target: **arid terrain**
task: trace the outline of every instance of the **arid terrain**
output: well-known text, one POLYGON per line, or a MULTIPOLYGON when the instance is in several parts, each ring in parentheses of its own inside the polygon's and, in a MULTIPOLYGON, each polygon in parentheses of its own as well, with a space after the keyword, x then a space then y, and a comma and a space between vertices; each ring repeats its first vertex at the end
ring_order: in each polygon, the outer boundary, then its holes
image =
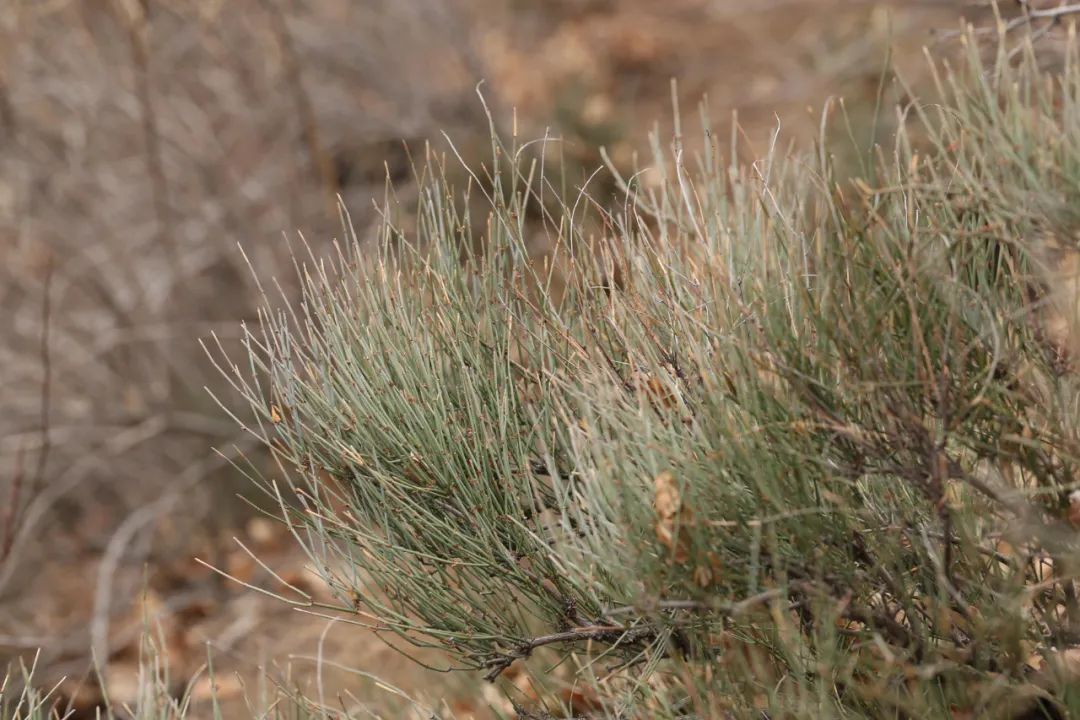
MULTIPOLYGON (((297 609, 210 571, 211 565, 253 586, 288 595, 284 581, 317 597, 326 594, 285 531, 253 509, 265 501, 241 472, 247 460, 271 470, 268 460, 214 399, 230 404, 229 390, 199 344, 214 333, 229 347, 262 301, 252 275, 278 279, 285 295, 295 291, 290 254, 302 235, 318 255, 341 233, 339 195, 362 239, 371 237, 388 176, 405 204, 414 190, 410 165, 428 143, 478 163, 489 150, 487 107, 499 132, 557 139, 566 176, 582 183, 601 163, 600 146, 620 168, 648 164, 649 133, 670 144, 673 89, 687 135, 699 136, 698 107, 705 108, 721 138, 734 135, 742 160, 753 158, 773 140, 807 148, 819 133, 825 99, 843 96, 853 133, 868 141, 875 107, 901 97, 893 71, 918 84, 923 70, 923 47, 940 43, 962 20, 991 22, 987 9, 957 0, 889 2, 862 0, 361 0, 53 0, 0 2, 0 378, 0 662, 38 655, 39 677, 46 685, 64 679, 59 691, 87 718, 101 699, 92 656, 114 703, 133 701, 140 637, 147 627, 167 652, 178 692, 211 656, 225 717, 240 717, 244 703, 258 708, 271 681, 329 697, 345 690, 396 717, 410 707, 392 692, 345 667, 375 674, 412 696, 448 703, 460 717, 490 717, 489 698, 478 678, 422 670, 367 630, 297 609)), ((193 690, 196 703, 208 703, 210 684, 201 679, 193 690)))

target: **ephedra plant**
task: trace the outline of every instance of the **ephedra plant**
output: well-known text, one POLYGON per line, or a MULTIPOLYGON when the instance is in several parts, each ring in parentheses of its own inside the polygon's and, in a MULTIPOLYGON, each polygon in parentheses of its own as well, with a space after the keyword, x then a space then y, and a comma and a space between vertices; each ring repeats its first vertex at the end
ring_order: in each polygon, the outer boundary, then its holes
POLYGON ((618 179, 618 198, 566 192, 545 173, 536 144, 494 139, 492 157, 457 187, 446 178, 459 159, 429 152, 416 207, 400 207, 388 192, 376 241, 347 237, 330 256, 298 260, 304 295, 296 303, 269 298, 259 326, 248 329, 243 361, 216 355, 229 380, 251 404, 234 415, 272 450, 278 467, 254 475, 335 595, 337 616, 412 645, 445 650, 452 667, 501 685, 521 718, 813 718, 1062 717, 1079 710, 1080 610, 1075 579, 1080 563, 1079 327, 1080 276, 1080 83, 1074 44, 1059 69, 1045 71, 1032 44, 1006 45, 987 61, 969 37, 959 63, 935 65, 931 94, 895 108, 894 134, 880 139, 854 177, 836 169, 829 140, 807 155, 770 154, 744 167, 708 132, 697 143, 655 141, 652 165, 618 179), (538 235, 550 249, 543 258, 533 252, 538 235))

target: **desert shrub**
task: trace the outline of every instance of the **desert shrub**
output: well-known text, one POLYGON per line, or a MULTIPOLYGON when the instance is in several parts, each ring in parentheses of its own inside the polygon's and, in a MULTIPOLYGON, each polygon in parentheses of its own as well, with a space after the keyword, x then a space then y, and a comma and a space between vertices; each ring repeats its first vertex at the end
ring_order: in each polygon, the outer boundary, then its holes
POLYGON ((222 369, 252 406, 234 415, 280 462, 273 474, 250 468, 339 600, 331 607, 348 621, 448 652, 453 666, 503 684, 522 718, 564 713, 587 717, 1015 717, 1026 711, 1056 718, 1080 707, 1074 686, 1080 612, 1075 584, 1080 506, 1076 327, 1080 170, 1080 81, 1071 47, 1062 71, 1045 75, 1029 43, 983 60, 970 38, 959 64, 936 68, 937 96, 896 108, 896 134, 867 157, 860 178, 839 177, 827 143, 805 157, 772 152, 748 167, 723 162, 718 140, 706 131, 698 157, 687 158, 678 126, 670 150, 627 179, 614 199, 567 192, 545 175, 532 146, 494 140, 492 157, 463 189, 444 181, 449 159, 430 154, 416 214, 404 221, 388 192, 377 246, 346 236, 335 256, 298 262, 305 293, 299 302, 268 300, 259 327, 248 329, 242 363, 218 355, 222 369), (543 263, 530 257, 530 237, 545 232, 554 250, 543 263), (464 210, 477 195, 489 201, 483 217, 464 210))

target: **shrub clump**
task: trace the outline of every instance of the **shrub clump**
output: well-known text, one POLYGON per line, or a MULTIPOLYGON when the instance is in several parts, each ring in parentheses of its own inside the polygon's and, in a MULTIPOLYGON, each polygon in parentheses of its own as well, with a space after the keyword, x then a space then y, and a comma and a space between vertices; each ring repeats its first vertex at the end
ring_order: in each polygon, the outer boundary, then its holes
POLYGON ((614 200, 562 193, 545 175, 534 146, 494 141, 492 159, 460 193, 445 180, 446 159, 430 155, 417 208, 405 213, 388 193, 378 245, 347 238, 335 256, 298 265, 306 289, 299 303, 270 305, 247 335, 248 357, 221 365, 251 403, 250 430, 272 448, 282 472, 257 476, 340 601, 334 608, 381 632, 448 651, 459 667, 505 684, 522 718, 564 711, 587 717, 1012 717, 1031 710, 1055 717, 1080 708, 1073 686, 1080 634, 1077 588, 1080 508, 1076 313, 1080 252, 1080 79, 1071 48, 1063 71, 1044 75, 1030 46, 983 62, 972 42, 961 64, 936 73, 937 98, 897 108, 895 137, 870 154, 854 180, 837 170, 828 142, 806 157, 771 154, 751 166, 726 164, 711 133, 692 162, 679 138, 644 171, 618 180, 623 194, 614 200), (505 681, 523 667, 533 674, 532 692, 505 681), (537 233, 554 249, 540 262, 529 253, 537 233))

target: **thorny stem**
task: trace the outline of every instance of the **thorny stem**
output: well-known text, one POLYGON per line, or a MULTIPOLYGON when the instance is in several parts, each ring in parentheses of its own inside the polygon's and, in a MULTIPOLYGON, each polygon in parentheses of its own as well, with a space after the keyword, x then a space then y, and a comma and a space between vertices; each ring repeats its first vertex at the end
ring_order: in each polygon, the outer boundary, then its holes
POLYGON ((149 0, 143 0, 137 4, 138 17, 128 18, 125 24, 128 35, 132 60, 135 72, 135 88, 140 110, 145 151, 145 157, 151 192, 161 238, 174 263, 179 260, 179 250, 176 237, 172 233, 173 222, 168 183, 164 167, 158 120, 150 83, 149 55, 147 45, 148 20, 149 0))
MULTIPOLYGON (((51 258, 46 268, 43 288, 42 311, 42 330, 40 344, 40 360, 42 368, 42 380, 40 396, 39 427, 41 435, 41 444, 35 468, 30 480, 28 495, 32 495, 39 491, 44 479, 51 443, 49 428, 50 424, 50 404, 52 380, 52 367, 49 336, 49 330, 51 323, 51 293, 53 270, 51 258)), ((14 547, 20 507, 25 479, 23 468, 23 455, 20 453, 12 480, 7 509, 4 513, 2 526, 3 535, 0 541, 0 564, 7 561, 14 547)))
MULTIPOLYGON (((535 649, 552 644, 571 643, 587 640, 603 642, 614 647, 628 645, 656 638, 660 629, 653 625, 630 626, 616 624, 587 626, 541 636, 525 641, 512 650, 492 658, 485 663, 490 668, 484 678, 492 682, 516 660, 528 657, 535 649)), ((657 610, 711 611, 727 617, 735 617, 756 606, 784 596, 787 590, 775 588, 764 591, 738 602, 715 607, 697 601, 683 600, 661 601, 654 606, 657 610)), ((616 615, 633 613, 636 609, 632 606, 616 607, 604 613, 605 618, 616 615)))
POLYGON ((586 641, 597 641, 609 644, 613 647, 637 643, 646 640, 655 638, 658 632, 657 628, 648 625, 636 627, 628 627, 617 625, 575 628, 569 631, 544 635, 525 641, 512 650, 489 660, 485 664, 490 668, 484 677, 491 683, 516 660, 528 657, 536 649, 548 645, 586 641))
POLYGON ((303 132, 314 171, 326 190, 328 208, 332 216, 337 214, 337 193, 339 189, 333 164, 321 140, 318 123, 312 102, 303 81, 298 54, 288 27, 284 12, 274 0, 261 0, 261 4, 270 17, 284 59, 284 67, 296 107, 299 114, 303 132))

